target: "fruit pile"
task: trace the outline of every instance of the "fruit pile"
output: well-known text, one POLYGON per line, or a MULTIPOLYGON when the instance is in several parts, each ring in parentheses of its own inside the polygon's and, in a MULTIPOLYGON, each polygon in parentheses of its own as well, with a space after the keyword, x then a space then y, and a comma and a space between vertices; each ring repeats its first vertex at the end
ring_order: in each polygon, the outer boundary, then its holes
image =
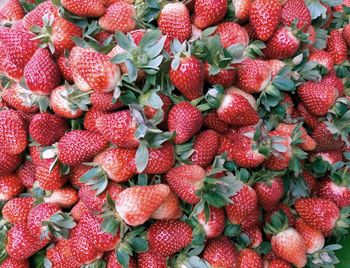
POLYGON ((200 0, 178 1, 156 0, 5 0, 0 3, 0 190, 1 211, 0 232, 0 268, 50 267, 57 268, 136 268, 220 268, 290 268, 295 267, 330 268, 343 263, 336 256, 342 240, 346 239, 350 225, 350 62, 348 56, 350 45, 350 0, 200 0))

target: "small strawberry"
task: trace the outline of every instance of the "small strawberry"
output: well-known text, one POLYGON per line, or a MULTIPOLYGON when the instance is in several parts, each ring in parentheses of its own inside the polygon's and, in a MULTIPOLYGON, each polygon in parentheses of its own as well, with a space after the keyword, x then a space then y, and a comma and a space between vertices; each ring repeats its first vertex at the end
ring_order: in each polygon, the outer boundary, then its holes
POLYGON ((258 199, 259 204, 261 205, 264 210, 268 211, 272 210, 276 208, 279 201, 284 195, 284 187, 282 179, 279 177, 275 177, 277 178, 272 178, 265 182, 258 182, 254 184, 254 189, 256 192, 258 199))
POLYGON ((103 1, 101 0, 94 1, 92 2, 88 0, 62 0, 61 2, 64 8, 76 15, 82 17, 100 17, 104 14, 105 10, 105 8, 103 4, 103 1))
POLYGON ((2 151, 0 151, 0 174, 4 175, 8 175, 10 174, 20 165, 22 161, 22 157, 20 154, 16 155, 12 155, 2 151))
POLYGON ((315 62, 319 64, 318 65, 325 69, 326 73, 330 73, 333 69, 334 65, 334 60, 331 54, 328 52, 327 51, 314 49, 310 54, 309 57, 309 61, 315 62))
POLYGON ((307 224, 301 219, 300 218, 296 220, 295 227, 296 229, 300 234, 303 238, 305 243, 306 251, 307 254, 312 254, 320 250, 324 247, 325 241, 325 239, 321 231, 316 230, 311 227, 307 224))
POLYGON ((332 55, 335 64, 340 64, 347 60, 347 48, 346 43, 338 29, 335 29, 331 31, 329 36, 327 40, 327 44, 326 51, 330 53, 332 55))
MULTIPOLYGON (((106 257, 107 264, 106 268, 122 268, 123 266, 119 263, 114 250, 113 250, 109 252, 106 257)), ((141 267, 140 266, 138 262, 137 264, 135 258, 131 257, 130 258, 128 265, 128 268, 138 268, 136 267, 143 268, 141 267)))
POLYGON ((168 142, 164 143, 161 147, 157 148, 149 148, 149 158, 148 163, 144 172, 148 174, 160 174, 165 173, 171 169, 174 165, 175 161, 175 158, 174 145, 168 142))
POLYGON ((250 11, 249 20, 250 18, 250 23, 253 27, 259 39, 263 41, 266 41, 271 38, 281 20, 282 12, 282 8, 278 1, 279 0, 255 0, 252 4, 250 11))
POLYGON ((219 133, 226 133, 229 129, 229 125, 221 120, 218 116, 216 112, 217 111, 210 111, 204 116, 203 121, 204 126, 210 129, 214 130, 219 133))
POLYGON ((120 100, 114 101, 113 98, 113 93, 100 93, 94 92, 90 95, 91 103, 94 109, 105 112, 108 112, 116 110, 122 107, 124 105, 123 104, 120 100))
POLYGON ((221 235, 225 228, 225 213, 223 209, 222 208, 218 208, 211 206, 209 206, 210 214, 209 213, 209 218, 207 221, 205 215, 204 210, 203 210, 198 214, 197 219, 198 217, 198 222, 202 225, 206 235, 207 239, 210 239, 218 237, 221 235))
POLYGON ((291 26, 295 19, 296 20, 298 21, 297 26, 300 29, 304 29, 306 30, 310 27, 311 23, 311 15, 309 10, 307 6, 304 1, 300 0, 297 1, 289 0, 283 5, 282 12, 282 20, 283 24, 287 26, 291 26))
POLYGON ((46 16, 48 17, 53 16, 57 16, 58 14, 58 10, 56 6, 50 1, 45 1, 36 6, 36 8, 31 11, 24 16, 23 21, 23 27, 27 30, 36 25, 42 27, 44 26, 43 17, 46 16))
POLYGON ((2 25, 4 25, 8 23, 12 24, 13 22, 21 20, 24 16, 25 14, 22 6, 18 0, 10 0, 6 2, 5 3, 1 8, 0 11, 0 21, 2 25))
POLYGON ((243 21, 247 21, 249 18, 249 14, 251 7, 253 1, 251 0, 234 0, 236 1, 232 1, 232 3, 234 10, 235 18, 242 22, 243 21))
POLYGON ((36 165, 33 161, 29 160, 26 160, 19 168, 17 171, 18 176, 21 181, 25 187, 30 188, 32 188, 34 183, 36 179, 35 177, 36 171, 36 165))
POLYGON ((70 83, 72 83, 74 82, 72 70, 69 61, 70 60, 63 55, 61 55, 57 60, 57 62, 56 62, 58 66, 62 76, 62 78, 70 83))
POLYGON ((343 184, 338 184, 331 180, 331 179, 327 178, 327 179, 322 180, 320 184, 318 186, 318 191, 317 193, 318 197, 330 200, 331 201, 339 207, 340 209, 344 207, 350 206, 350 191, 346 184, 345 180, 343 184))
POLYGON ((154 219, 161 220, 171 220, 180 218, 182 216, 183 212, 180 207, 180 203, 178 197, 171 191, 170 191, 168 196, 165 200, 156 210, 152 215, 151 217, 154 219))
POLYGON ((223 0, 211 0, 207 1, 203 0, 196 0, 195 2, 194 13, 194 23, 198 28, 203 29, 208 27, 209 26, 216 24, 222 20, 225 16, 227 11, 228 6, 227 5, 227 1, 223 0))
POLYGON ((2 210, 2 214, 5 220, 6 220, 12 224, 26 223, 30 211, 34 203, 34 199, 31 197, 18 197, 10 200, 3 206, 2 210))
POLYGON ((51 194, 49 196, 45 196, 44 199, 45 203, 49 203, 58 205, 62 208, 68 208, 72 207, 75 203, 77 203, 79 199, 78 195, 78 191, 74 188, 70 186, 69 186, 58 189, 54 190, 53 190, 51 194))
POLYGON ((241 44, 246 47, 249 43, 249 37, 247 32, 242 26, 237 23, 233 22, 223 22, 218 25, 216 29, 215 34, 219 34, 221 42, 224 48, 227 48, 235 44, 241 44))
POLYGON ((164 256, 168 256, 172 255, 190 244, 192 240, 192 228, 186 223, 179 220, 171 220, 169 221, 158 221, 152 224, 149 228, 147 232, 147 236, 150 249, 152 252, 160 254, 164 256))
POLYGON ((251 249, 244 249, 239 252, 238 265, 237 267, 240 268, 258 268, 262 267, 262 261, 258 253, 251 249))
POLYGON ((41 189, 50 191, 61 188, 66 182, 68 178, 67 174, 64 173, 66 173, 59 164, 54 165, 55 159, 46 159, 37 164, 35 176, 38 182, 41 189))
POLYGON ((72 245, 71 240, 67 240, 63 239, 56 243, 51 247, 47 248, 46 253, 46 257, 51 263, 54 267, 67 267, 76 268, 80 267, 80 263, 72 256, 72 245))
POLYGON ((167 268, 166 259, 167 258, 159 254, 154 253, 150 251, 146 251, 138 254, 138 267, 141 268, 167 268))
POLYGON ((192 164, 196 164, 205 167, 209 166, 212 162, 217 154, 219 145, 219 139, 218 135, 215 131, 211 130, 208 130, 201 132, 195 139, 193 148, 194 152, 191 157, 192 164))

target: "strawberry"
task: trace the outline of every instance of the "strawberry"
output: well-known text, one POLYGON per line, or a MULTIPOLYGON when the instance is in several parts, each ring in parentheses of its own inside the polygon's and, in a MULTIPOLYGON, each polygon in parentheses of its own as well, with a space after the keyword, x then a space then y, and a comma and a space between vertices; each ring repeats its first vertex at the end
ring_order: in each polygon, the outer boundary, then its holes
POLYGON ((73 77, 73 75, 71 67, 69 61, 70 60, 63 55, 61 55, 57 60, 57 62, 56 62, 58 66, 62 76, 62 78, 70 83, 72 83, 74 82, 73 77))
POLYGON ((0 56, 2 59, 2 60, 0 64, 0 73, 1 73, 12 79, 17 81, 18 80, 23 76, 23 68, 21 68, 12 62, 12 61, 9 54, 8 55, 8 50, 4 43, 0 43, 0 56))
POLYGON ((274 259, 268 262, 269 263, 264 262, 264 267, 269 268, 292 268, 291 264, 279 258, 275 258, 277 259, 274 259))
POLYGON ((337 89, 333 86, 327 85, 321 82, 316 82, 308 81, 298 87, 298 91, 297 92, 301 100, 303 105, 308 111, 314 115, 321 116, 326 115, 328 111, 333 105, 335 101, 339 94, 337 89))
POLYGON ((339 93, 339 97, 343 96, 344 94, 344 85, 342 79, 338 77, 337 76, 335 72, 336 71, 332 71, 324 76, 322 80, 324 84, 331 85, 332 85, 337 88, 339 93))
POLYGON ((292 57, 296 52, 300 46, 300 42, 297 38, 295 33, 288 27, 284 26, 284 27, 277 29, 273 35, 266 43, 266 48, 262 50, 266 58, 271 59, 278 59, 283 60, 292 57))
POLYGON ((220 69, 219 73, 214 75, 211 75, 210 72, 211 65, 209 63, 205 63, 204 65, 205 69, 205 80, 212 85, 219 84, 226 88, 231 86, 234 82, 236 77, 236 70, 232 69, 220 69))
POLYGON ((47 248, 46 253, 46 258, 51 262, 54 267, 67 267, 76 268, 80 267, 80 265, 78 261, 74 259, 72 255, 72 251, 71 240, 66 240, 62 239, 55 244, 51 247, 47 248))
POLYGON ((318 187, 318 180, 312 175, 313 174, 305 170, 302 172, 302 176, 307 185, 309 189, 310 193, 311 194, 313 195, 316 191, 318 187))
POLYGON ((96 126, 96 123, 97 119, 103 115, 107 114, 108 113, 104 112, 91 108, 85 114, 84 120, 83 125, 84 123, 84 129, 91 131, 98 132, 98 130, 96 126))
POLYGON ((322 122, 321 121, 313 131, 312 134, 312 138, 316 141, 317 145, 317 150, 320 151, 339 150, 344 146, 344 142, 342 140, 340 136, 336 138, 334 138, 334 137, 330 130, 325 123, 322 122))
POLYGON ((326 51, 330 53, 332 55, 335 64, 340 64, 347 60, 347 48, 346 43, 342 35, 338 30, 339 29, 335 29, 331 31, 329 36, 327 40, 327 44, 326 51))
POLYGON ((58 158, 62 164, 69 165, 74 165, 89 161, 92 158, 105 148, 108 144, 108 141, 104 139, 101 135, 95 132, 86 131, 82 130, 74 130, 69 132, 62 137, 58 143, 58 158))
POLYGON ((300 233, 304 240, 307 254, 312 254, 320 250, 324 247, 325 239, 321 231, 316 230, 311 227, 307 224, 301 219, 300 218, 296 220, 295 226, 296 230, 300 233))
POLYGON ((164 184, 157 184, 159 185, 141 186, 133 186, 122 191, 117 197, 115 201, 116 209, 121 218, 128 224, 132 226, 136 226, 142 224, 149 219, 152 215, 157 209, 166 199, 169 194, 170 190, 168 186, 164 184))
POLYGON ((259 255, 254 250, 250 249, 244 249, 239 252, 238 265, 237 267, 240 268, 258 268, 262 267, 262 261, 259 255))
POLYGON ((22 157, 20 154, 16 155, 11 155, 5 152, 1 151, 0 152, 0 174, 4 175, 8 175, 12 173, 21 163, 22 161, 22 157))
POLYGON ((311 161, 311 162, 315 161, 315 159, 319 158, 326 162, 327 162, 331 165, 332 165, 343 160, 343 156, 341 151, 337 150, 333 150, 335 151, 323 151, 315 153, 310 154, 309 158, 311 161))
POLYGON ((168 220, 177 219, 181 217, 183 213, 183 212, 180 207, 180 203, 178 197, 171 191, 170 190, 169 194, 162 204, 158 207, 151 217, 154 219, 161 220, 168 220))
POLYGON ((21 223, 26 223, 30 211, 33 205, 34 201, 34 199, 30 197, 18 197, 10 200, 3 206, 2 210, 2 214, 4 218, 5 219, 13 225, 21 223))
POLYGON ((264 90, 270 81, 271 77, 270 69, 268 64, 264 61, 260 60, 255 60, 247 58, 241 63, 237 65, 238 70, 237 71, 237 77, 236 86, 246 92, 251 94, 260 92, 260 91, 264 90))
POLYGON ((27 30, 36 25, 42 27, 44 26, 43 18, 44 16, 48 17, 52 16, 56 16, 58 15, 58 11, 57 7, 55 7, 51 1, 46 1, 42 3, 41 3, 34 9, 25 15, 23 19, 23 27, 27 30))
POLYGON ((45 203, 49 203, 58 205, 62 208, 68 208, 72 207, 75 203, 77 203, 79 199, 78 196, 78 191, 74 188, 69 186, 58 189, 54 190, 53 190, 51 194, 49 196, 45 196, 44 199, 45 203))
POLYGON ((185 56, 180 58, 180 62, 179 66, 175 69, 171 68, 169 72, 169 76, 172 83, 180 92, 182 94, 190 101, 198 98, 203 96, 203 88, 205 77, 205 73, 204 66, 201 61, 194 56, 185 56))
POLYGON ((203 252, 203 259, 207 261, 212 267, 221 267, 225 268, 236 267, 238 260, 238 253, 233 242, 229 238, 225 237, 218 237, 207 242, 203 252))
POLYGON ((258 201, 262 208, 267 211, 270 211, 276 208, 279 201, 284 195, 284 187, 282 179, 279 177, 275 177, 277 178, 272 178, 269 180, 265 182, 258 182, 254 184, 254 189, 256 192, 258 199, 258 201))
POLYGON ((202 225, 206 235, 207 239, 210 239, 218 237, 221 235, 225 228, 225 213, 223 209, 222 208, 218 208, 211 206, 209 206, 210 211, 209 218, 210 219, 206 220, 204 210, 201 211, 198 215, 198 222, 202 225))
POLYGON ((42 146, 48 146, 60 140, 68 129, 68 126, 66 120, 54 114, 44 113, 39 114, 35 115, 29 126, 29 133, 34 140, 42 146))
POLYGON ((204 116, 203 121, 204 126, 213 130, 220 133, 226 133, 229 129, 229 125, 221 120, 218 116, 216 112, 217 111, 210 111, 204 116))
MULTIPOLYGON (((171 101, 170 97, 167 96, 161 93, 158 94, 163 103, 162 107, 161 108, 164 114, 164 118, 162 122, 162 123, 166 121, 167 114, 172 105, 172 101, 171 101)), ((158 110, 152 107, 152 106, 148 104, 144 107, 144 111, 145 115, 148 119, 152 119, 157 114, 158 110)))
POLYGON ((320 184, 318 186, 318 190, 317 195, 321 198, 327 199, 331 201, 339 207, 340 209, 347 206, 350 206, 350 192, 349 188, 345 185, 334 183, 331 179, 327 178, 327 179, 322 180, 320 184))
POLYGON ((235 18, 239 20, 240 21, 247 21, 249 18, 249 13, 253 1, 251 0, 234 0, 236 1, 232 1, 232 3, 234 10, 235 18))
POLYGON ((9 200, 18 195, 24 190, 24 186, 18 176, 19 175, 13 174, 9 174, 11 175, 1 175, 0 178, 0 200, 5 201, 9 200))
MULTIPOLYGON (((106 268, 121 268, 123 267, 118 261, 115 254, 114 250, 113 250, 109 252, 106 257, 107 263, 107 264, 106 268)), ((135 258, 131 257, 128 264, 128 268, 133 268, 140 267, 138 263, 137 264, 135 258)))
POLYGON ((200 129, 202 125, 203 120, 201 112, 197 108, 193 106, 188 102, 184 101, 178 103, 171 108, 169 112, 167 122, 169 131, 175 131, 176 135, 174 139, 175 144, 181 144, 187 141, 195 135, 200 129))
POLYGON ((100 18, 98 22, 101 27, 105 30, 111 32, 120 31, 126 33, 132 31, 136 26, 134 18, 136 14, 135 8, 134 6, 122 1, 114 3, 107 8, 105 12, 100 18))
POLYGON ((175 160, 174 145, 168 142, 163 144, 160 148, 150 148, 149 151, 149 158, 148 163, 144 172, 150 174, 160 174, 165 173, 171 169, 174 166, 175 160))
POLYGON ((325 233, 332 231, 336 224, 340 214, 338 207, 332 202, 326 199, 322 198, 306 198, 302 199, 298 199, 295 203, 295 207, 301 219, 303 219, 305 223, 309 225, 313 228, 321 231, 325 233))
POLYGON ((206 130, 197 135, 196 139, 195 139, 193 148, 194 152, 191 157, 191 160, 193 164, 199 165, 203 167, 206 167, 210 165, 214 159, 214 158, 217 154, 218 150, 219 142, 218 134, 215 131, 211 130, 206 130))
POLYGON ((298 22, 296 26, 300 29, 302 29, 306 30, 310 27, 311 23, 311 15, 309 10, 307 6, 304 1, 300 0, 296 1, 290 0, 288 0, 284 6, 283 4, 282 13, 282 20, 283 24, 290 27, 296 18, 298 22))
POLYGON ((272 211, 271 211, 267 213, 265 218, 265 222, 267 222, 271 221, 272 216, 278 212, 278 211, 282 211, 287 217, 289 225, 289 226, 293 227, 295 224, 295 216, 292 212, 290 208, 288 205, 281 203, 277 206, 277 208, 272 211))
POLYGON ((29 268, 30 266, 29 260, 27 259, 21 260, 17 260, 13 258, 9 257, 2 262, 1 267, 4 268, 29 268))
POLYGON ((315 129, 319 124, 319 118, 316 116, 312 114, 306 109, 302 103, 299 103, 297 107, 297 109, 300 115, 301 116, 305 119, 304 120, 308 127, 312 128, 310 129, 315 129))
POLYGON ((344 26, 342 33, 343 38, 345 41, 348 47, 350 47, 350 26, 348 26, 348 24, 344 26))
POLYGON ((154 253, 150 251, 146 251, 138 254, 138 267, 141 268, 167 268, 166 261, 166 257, 163 256, 159 254, 154 253))
MULTIPOLYGON (((286 64, 283 61, 275 59, 270 59, 272 60, 268 60, 265 62, 269 65, 271 76, 271 78, 275 77, 279 72, 286 64)), ((286 94, 285 94, 285 96, 290 96, 286 94)))
POLYGON ((18 112, 13 110, 5 110, 0 112, 0 147, 4 150, 9 154, 15 154, 13 155, 19 154, 24 151, 27 145, 27 128, 26 124, 18 112))
POLYGON ((86 0, 62 0, 61 2, 64 8, 76 15, 82 17, 100 17, 104 14, 105 10, 105 8, 102 0, 98 0, 93 2, 86 0))
POLYGON ((221 42, 224 48, 227 48, 232 45, 237 44, 241 44, 246 47, 249 43, 249 37, 247 31, 241 26, 237 23, 233 22, 223 22, 218 25, 216 29, 215 34, 219 34, 221 42))
POLYGON ((131 110, 123 110, 125 111, 120 111, 113 113, 100 116, 96 121, 96 126, 98 130, 102 135, 106 139, 116 145, 120 147, 127 148, 135 148, 139 145, 139 141, 134 136, 139 124, 132 114, 131 110))
POLYGON ((242 230, 248 237, 251 242, 250 243, 248 246, 250 248, 255 248, 259 247, 262 243, 263 241, 263 237, 261 229, 259 226, 254 226, 247 228, 243 228, 243 230, 242 230))
POLYGON ((85 214, 90 214, 90 210, 87 207, 83 201, 79 200, 73 207, 70 212, 71 212, 71 215, 74 220, 75 221, 77 222, 81 220, 85 214))
POLYGON ((223 0, 211 0, 207 1, 203 0, 196 0, 195 2, 194 13, 194 23, 198 28, 203 29, 215 24, 219 22, 225 17, 227 10, 228 6, 227 5, 227 1, 223 0))
POLYGON ((149 228, 147 232, 147 236, 150 249, 152 252, 160 254, 164 256, 168 256, 172 255, 190 244, 192 240, 192 230, 190 226, 186 223, 179 220, 171 220, 167 221, 158 221, 152 224, 149 228))
POLYGON ((74 187, 79 189, 81 187, 85 184, 81 182, 80 183, 80 178, 93 167, 86 165, 82 164, 78 164, 70 167, 70 174, 69 178, 70 182, 74 187))
POLYGON ((61 79, 61 75, 58 67, 56 63, 52 59, 48 50, 40 48, 39 47, 27 64, 24 69, 24 78, 27 86, 32 92, 47 95, 51 93, 53 89, 59 86, 61 79))
POLYGON ((122 107, 123 105, 123 103, 119 100, 118 99, 115 103, 113 100, 113 93, 100 93, 94 92, 90 95, 91 103, 94 109, 105 112, 108 112, 116 110, 122 107))
POLYGON ((21 181, 25 187, 30 188, 32 188, 35 180, 36 180, 35 176, 36 172, 36 165, 33 161, 29 160, 26 160, 19 168, 17 171, 18 176, 21 181))
POLYGON ((249 20, 250 18, 250 23, 253 27, 259 39, 263 41, 266 41, 271 38, 281 20, 282 13, 282 9, 280 5, 277 0, 255 0, 252 4, 250 11, 249 20))
POLYGON ((64 174, 63 170, 61 170, 61 166, 58 164, 56 165, 51 169, 52 166, 55 161, 55 159, 46 159, 37 164, 35 176, 38 182, 40 187, 44 190, 49 190, 49 191, 61 188, 66 182, 68 178, 67 174, 64 174))
POLYGON ((334 60, 331 54, 328 52, 327 51, 314 49, 310 54, 309 57, 309 61, 315 62, 319 64, 318 65, 325 69, 326 73, 330 73, 333 69, 334 65, 334 60))
POLYGON ((21 20, 24 16, 24 11, 22 6, 18 0, 10 0, 4 3, 6 4, 2 6, 0 10, 0 20, 2 25, 4 25, 8 23, 10 23, 21 20))

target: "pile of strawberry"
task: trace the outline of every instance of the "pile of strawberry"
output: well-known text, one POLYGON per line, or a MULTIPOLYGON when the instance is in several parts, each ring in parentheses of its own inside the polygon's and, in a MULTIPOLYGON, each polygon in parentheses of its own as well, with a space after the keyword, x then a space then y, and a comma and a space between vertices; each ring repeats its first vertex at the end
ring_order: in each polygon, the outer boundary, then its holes
POLYGON ((290 268, 294 267, 329 268, 341 262, 336 256, 341 239, 346 239, 350 225, 350 80, 350 62, 347 55, 350 44, 350 0, 200 0, 178 1, 156 0, 5 0, 0 3, 0 190, 1 211, 0 232, 0 268, 48 267, 59 268, 97 267, 182 268, 290 268))

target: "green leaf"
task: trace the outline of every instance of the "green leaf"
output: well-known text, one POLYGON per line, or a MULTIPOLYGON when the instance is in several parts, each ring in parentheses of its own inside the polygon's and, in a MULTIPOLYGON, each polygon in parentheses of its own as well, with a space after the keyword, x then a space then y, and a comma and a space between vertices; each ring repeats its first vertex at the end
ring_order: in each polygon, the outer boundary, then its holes
POLYGON ((295 83, 289 78, 284 77, 280 76, 277 76, 272 82, 274 86, 283 91, 294 91, 296 88, 295 83))
POLYGON ((342 5, 344 0, 322 0, 320 1, 327 5, 331 7, 338 6, 338 5, 342 5))
POLYGON ((137 171, 140 173, 144 171, 147 166, 149 159, 149 152, 147 146, 141 143, 138 148, 136 152, 135 160, 137 171))
POLYGON ((161 33, 159 30, 152 30, 150 31, 145 33, 142 38, 138 46, 139 47, 143 49, 147 47, 155 44, 156 41, 160 39, 161 33))
POLYGON ((205 28, 207 29, 203 30, 202 35, 203 37, 207 37, 211 35, 216 31, 217 27, 218 26, 212 26, 214 27, 205 28))
POLYGON ((127 268, 129 264, 130 258, 130 257, 122 248, 118 248, 116 253, 118 262, 121 264, 123 268, 127 268))
POLYGON ((326 11, 327 11, 326 7, 325 7, 321 4, 319 0, 306 0, 307 6, 311 14, 312 19, 315 19, 321 16, 324 17, 325 17, 326 11))
POLYGON ((138 253, 143 252, 148 250, 148 242, 146 238, 138 237, 134 237, 133 239, 132 237, 131 243, 134 250, 135 251, 138 253))
POLYGON ((155 45, 145 49, 146 52, 149 58, 154 58, 160 54, 163 49, 166 38, 166 36, 163 36, 155 45))
POLYGON ((127 53, 119 53, 110 60, 112 63, 119 64, 124 62, 129 58, 129 54, 127 53))
POLYGON ((125 50, 128 51, 131 49, 131 44, 126 35, 125 36, 122 32, 118 31, 117 33, 116 31, 115 37, 118 45, 125 50))

